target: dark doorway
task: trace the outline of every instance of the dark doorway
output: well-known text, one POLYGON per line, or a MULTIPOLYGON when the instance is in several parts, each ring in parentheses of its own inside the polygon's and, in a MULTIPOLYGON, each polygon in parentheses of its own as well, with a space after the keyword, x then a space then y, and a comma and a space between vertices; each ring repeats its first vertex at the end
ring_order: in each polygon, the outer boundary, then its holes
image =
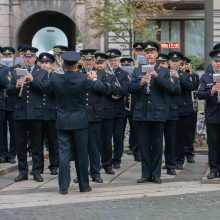
POLYGON ((23 23, 18 32, 17 39, 17 45, 24 44, 30 44, 31 46, 32 40, 33 38, 36 33, 36 32, 45 27, 55 27, 63 31, 65 34, 68 40, 68 46, 71 50, 75 50, 76 44, 76 26, 74 22, 68 17, 65 15, 58 12, 52 11, 44 11, 35 14, 26 19, 23 23))

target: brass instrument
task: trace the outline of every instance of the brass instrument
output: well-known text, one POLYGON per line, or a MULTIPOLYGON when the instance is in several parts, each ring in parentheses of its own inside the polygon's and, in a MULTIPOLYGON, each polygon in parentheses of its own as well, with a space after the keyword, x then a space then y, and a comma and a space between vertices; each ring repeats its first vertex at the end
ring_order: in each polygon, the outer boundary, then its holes
MULTIPOLYGON (((116 80, 115 83, 116 86, 120 88, 121 87, 120 83, 114 73, 114 71, 111 66, 109 62, 110 61, 106 61, 105 72, 106 72, 111 75, 114 75, 116 80)), ((114 99, 118 99, 122 97, 119 95, 112 95, 113 100, 114 99)))
POLYGON ((77 64, 77 68, 80 72, 83 68, 83 64, 82 60, 79 60, 77 64))
POLYGON ((53 64, 53 68, 54 72, 58 73, 59 74, 63 74, 64 72, 62 65, 63 65, 63 61, 59 53, 56 53, 54 54, 55 58, 55 62, 53 64))
POLYGON ((191 65, 186 65, 185 68, 181 68, 182 71, 190 74, 193 73, 193 67, 192 69, 191 65))

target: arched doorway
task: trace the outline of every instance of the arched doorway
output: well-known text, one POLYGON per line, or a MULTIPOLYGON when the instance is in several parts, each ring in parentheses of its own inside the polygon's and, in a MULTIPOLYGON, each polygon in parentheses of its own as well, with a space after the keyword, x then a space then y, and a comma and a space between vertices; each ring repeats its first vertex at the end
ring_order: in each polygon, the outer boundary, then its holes
POLYGON ((60 30, 64 33, 67 38, 68 43, 68 47, 73 50, 75 50, 76 46, 76 35, 80 33, 78 32, 75 24, 70 18, 63 14, 58 12, 52 11, 42 11, 31 16, 24 21, 19 30, 17 36, 17 45, 24 44, 30 44, 31 46, 33 38, 36 33, 43 28, 48 27, 54 27, 60 30))

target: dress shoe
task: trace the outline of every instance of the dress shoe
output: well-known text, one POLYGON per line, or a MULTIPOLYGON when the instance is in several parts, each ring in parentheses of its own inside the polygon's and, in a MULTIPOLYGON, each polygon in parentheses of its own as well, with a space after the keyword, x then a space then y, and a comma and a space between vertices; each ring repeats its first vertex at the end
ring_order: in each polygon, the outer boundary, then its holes
POLYGON ((39 174, 35 175, 34 175, 33 181, 34 180, 37 182, 43 182, 43 177, 39 174))
POLYGON ((74 183, 78 183, 79 182, 77 176, 73 181, 74 183))
POLYGON ((114 164, 113 165, 114 169, 120 169, 120 163, 116 163, 114 164))
POLYGON ((141 156, 139 155, 134 155, 134 161, 141 162, 141 156))
POLYGON ((137 183, 141 183, 152 182, 152 178, 139 178, 141 179, 137 179, 137 183))
POLYGON ((22 182, 20 181, 28 180, 28 176, 27 175, 23 175, 19 174, 14 180, 16 182, 22 182))
POLYGON ((9 161, 5 158, 1 157, 0 159, 0 163, 7 163, 9 161))
POLYGON ((67 195, 68 194, 68 190, 59 190, 59 193, 62 195, 67 195))
POLYGON ((165 165, 161 167, 163 168, 161 169, 167 169, 167 166, 165 165))
POLYGON ((50 171, 51 175, 58 175, 58 173, 57 169, 53 169, 50 171))
POLYGON ((176 170, 183 170, 183 165, 181 164, 176 164, 176 170))
POLYGON ((92 178, 92 181, 98 183, 103 183, 103 179, 99 176, 96 176, 92 178))
POLYGON ((189 157, 188 159, 187 157, 187 162, 190 163, 195 163, 195 159, 193 157, 189 157))
POLYGON ((133 151, 132 150, 128 150, 127 155, 133 155, 133 151))
POLYGON ((176 173, 175 169, 167 169, 167 174, 172 175, 176 175, 176 173))
POLYGON ((115 173, 112 168, 105 168, 105 173, 107 174, 114 175, 115 173))
POLYGON ((89 186, 88 188, 84 190, 80 190, 80 192, 88 192, 92 191, 92 188, 89 186))
POLYGON ((210 172, 207 176, 208 179, 213 179, 217 177, 217 173, 215 172, 210 172))
POLYGON ((153 182, 157 184, 161 184, 162 182, 161 178, 157 177, 153 179, 153 182))
POLYGON ((16 163, 16 160, 12 158, 9 158, 8 162, 12 164, 16 163))

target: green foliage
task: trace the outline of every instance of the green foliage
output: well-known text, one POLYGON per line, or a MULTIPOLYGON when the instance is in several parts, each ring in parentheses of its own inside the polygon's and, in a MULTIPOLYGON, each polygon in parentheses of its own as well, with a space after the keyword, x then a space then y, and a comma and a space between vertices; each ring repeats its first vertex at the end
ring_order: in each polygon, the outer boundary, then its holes
POLYGON ((145 37, 151 35, 146 27, 147 21, 158 15, 171 15, 174 9, 169 10, 164 7, 164 5, 168 0, 132 0, 97 0, 94 2, 87 2, 88 6, 88 18, 87 22, 90 27, 96 30, 96 32, 92 37, 99 37, 109 32, 113 32, 117 38, 123 39, 131 47, 134 34, 135 33, 143 39, 145 37))
POLYGON ((196 57, 195 55, 191 55, 187 57, 191 60, 191 64, 194 71, 197 70, 206 68, 205 67, 205 63, 204 59, 196 57))

